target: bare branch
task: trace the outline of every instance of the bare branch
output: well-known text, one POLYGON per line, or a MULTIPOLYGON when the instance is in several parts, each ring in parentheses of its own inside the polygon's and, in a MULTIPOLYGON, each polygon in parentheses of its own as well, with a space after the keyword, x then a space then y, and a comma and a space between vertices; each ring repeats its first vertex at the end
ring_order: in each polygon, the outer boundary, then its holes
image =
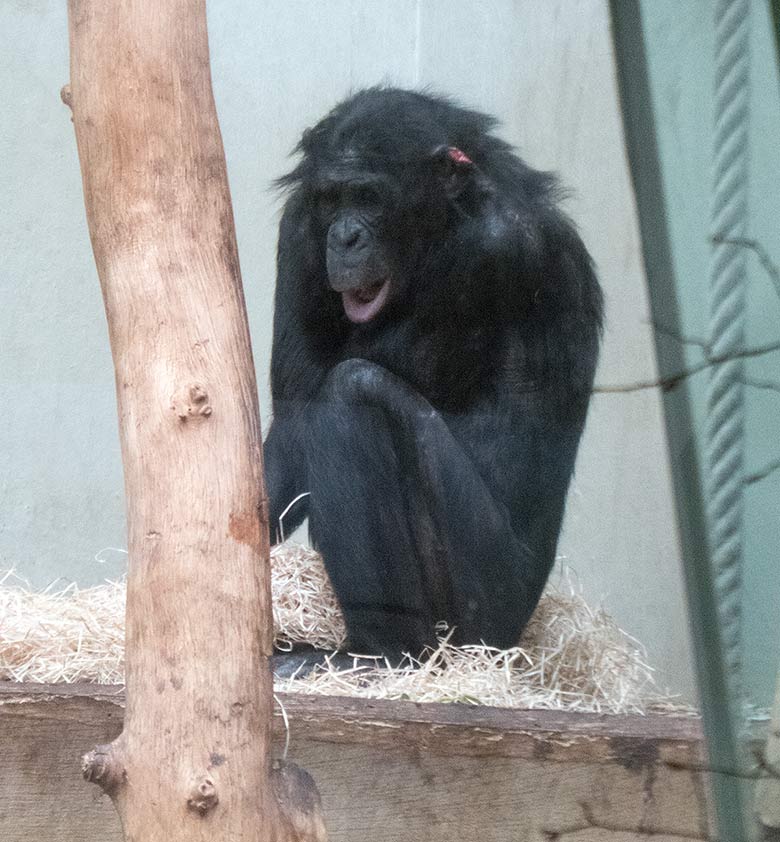
POLYGON ((608 385, 598 385, 593 388, 593 393, 628 393, 653 388, 659 388, 667 392, 675 387, 683 380, 701 372, 710 367, 738 359, 760 356, 780 351, 780 342, 774 342, 762 346, 758 346, 711 357, 681 372, 656 380, 638 381, 626 384, 608 385))
POLYGON ((774 286, 779 299, 780 297, 780 269, 773 261, 764 246, 755 239, 739 237, 735 238, 728 238, 721 235, 717 235, 712 238, 712 242, 716 244, 727 244, 747 248, 755 253, 774 286))
POLYGON ((774 391, 780 393, 780 381, 765 380, 760 378, 746 377, 741 378, 744 385, 758 389, 774 391))
POLYGON ((743 478, 743 484, 748 485, 753 484, 766 478, 776 471, 780 469, 780 459, 776 459, 766 465, 761 469, 753 474, 747 475, 743 478))
POLYGON ((709 352, 709 344, 704 339, 700 338, 682 335, 675 331, 655 321, 652 324, 654 330, 659 333, 686 345, 691 345, 699 347, 709 352))

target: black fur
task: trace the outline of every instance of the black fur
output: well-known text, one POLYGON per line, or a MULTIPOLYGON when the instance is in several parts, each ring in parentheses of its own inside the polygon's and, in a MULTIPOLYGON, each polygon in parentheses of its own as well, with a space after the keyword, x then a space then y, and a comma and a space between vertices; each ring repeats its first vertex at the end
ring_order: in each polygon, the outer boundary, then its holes
POLYGON ((602 299, 590 258, 570 221, 556 208, 558 193, 554 177, 531 169, 491 132, 495 121, 440 97, 379 87, 355 94, 302 136, 300 164, 279 182, 290 191, 280 228, 271 379, 274 417, 264 450, 273 536, 284 508, 301 492, 310 492, 283 520, 287 534, 308 514, 313 542, 320 550, 346 617, 351 650, 396 656, 404 650, 416 654, 433 641, 438 620, 455 629, 453 642, 515 645, 538 600, 554 560, 566 496, 591 391, 601 329, 602 299), (360 322, 381 299, 386 302, 369 321, 360 322))

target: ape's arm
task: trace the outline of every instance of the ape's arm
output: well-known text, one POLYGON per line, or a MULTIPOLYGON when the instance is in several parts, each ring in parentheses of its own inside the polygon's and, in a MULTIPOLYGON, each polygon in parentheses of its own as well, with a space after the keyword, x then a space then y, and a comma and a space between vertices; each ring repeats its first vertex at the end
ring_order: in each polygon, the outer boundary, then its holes
MULTIPOLYGON (((316 255, 311 253, 313 239, 307 229, 306 215, 301 212, 301 197, 292 196, 281 221, 277 263, 278 269, 276 290, 271 375, 273 418, 264 446, 266 484, 269 500, 271 539, 274 544, 281 538, 279 518, 293 500, 307 491, 306 446, 303 438, 306 427, 305 417, 324 380, 336 337, 323 335, 321 325, 330 321, 327 312, 331 304, 326 290, 317 281, 315 274, 316 255)), ((284 534, 289 535, 308 515, 308 498, 304 497, 289 510, 282 525, 284 534)))

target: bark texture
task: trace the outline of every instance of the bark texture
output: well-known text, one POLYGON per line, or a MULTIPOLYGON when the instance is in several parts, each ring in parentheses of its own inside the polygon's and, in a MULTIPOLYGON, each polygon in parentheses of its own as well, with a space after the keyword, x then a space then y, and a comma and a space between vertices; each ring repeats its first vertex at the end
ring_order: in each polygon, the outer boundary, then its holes
POLYGON ((272 644, 267 518, 256 388, 224 156, 211 87, 204 0, 69 0, 71 81, 63 96, 73 112, 90 234, 104 298, 114 361, 126 489, 130 562, 127 599, 127 707, 124 730, 116 741, 84 756, 84 776, 101 784, 116 803, 128 842, 324 839, 318 798, 307 775, 285 766, 272 773, 270 751, 272 688, 269 660, 272 644))

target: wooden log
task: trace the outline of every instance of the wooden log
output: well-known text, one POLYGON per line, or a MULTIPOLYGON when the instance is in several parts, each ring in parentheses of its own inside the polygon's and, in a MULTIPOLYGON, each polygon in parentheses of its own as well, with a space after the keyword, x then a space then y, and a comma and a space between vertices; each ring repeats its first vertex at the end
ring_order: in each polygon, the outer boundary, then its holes
MULTIPOLYGON (((708 783, 699 720, 690 718, 617 716, 285 695, 279 696, 289 721, 290 755, 317 776, 331 838, 340 842, 420 842, 690 842, 711 839, 706 796, 708 783)), ((114 813, 70 773, 84 740, 110 741, 122 728, 122 688, 0 684, 0 838, 5 842, 81 842, 85 839, 122 840, 114 813)), ((274 738, 281 747, 287 734, 279 709, 273 723, 274 738)))
POLYGON ((115 369, 128 516, 129 563, 126 631, 127 710, 121 735, 84 756, 84 775, 102 786, 115 802, 127 840, 158 842, 233 840, 256 842, 324 837, 316 795, 307 776, 284 767, 272 781, 270 747, 272 688, 269 661, 272 644, 268 535, 256 388, 223 151, 211 86, 204 0, 69 0, 71 79, 63 98, 72 107, 90 234, 104 298, 115 369))

